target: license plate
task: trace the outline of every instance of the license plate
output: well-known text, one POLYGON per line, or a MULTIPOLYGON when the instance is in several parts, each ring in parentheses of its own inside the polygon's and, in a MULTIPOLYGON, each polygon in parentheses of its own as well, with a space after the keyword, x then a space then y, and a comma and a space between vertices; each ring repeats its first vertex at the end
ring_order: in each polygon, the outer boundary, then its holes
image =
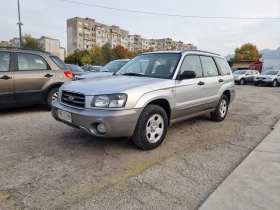
POLYGON ((58 118, 59 118, 65 121, 72 123, 72 117, 70 112, 68 112, 58 109, 58 118))

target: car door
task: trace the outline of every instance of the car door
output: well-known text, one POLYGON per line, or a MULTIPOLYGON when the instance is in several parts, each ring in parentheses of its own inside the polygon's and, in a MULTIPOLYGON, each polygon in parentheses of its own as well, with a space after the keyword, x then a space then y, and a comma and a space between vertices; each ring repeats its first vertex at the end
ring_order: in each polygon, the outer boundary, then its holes
POLYGON ((0 52, 0 107, 4 107, 7 106, 12 105, 15 103, 14 84, 13 66, 12 57, 12 53, 10 52, 9 52, 4 51, 0 52))
POLYGON ((253 82, 254 76, 254 75, 253 71, 249 70, 248 70, 245 75, 245 78, 246 82, 253 82))
POLYGON ((44 94, 44 90, 50 85, 54 83, 55 73, 50 67, 43 57, 39 55, 30 53, 21 52, 17 52, 16 55, 17 71, 14 72, 15 96, 17 103, 29 103, 42 102, 44 94))
POLYGON ((207 94, 206 101, 206 109, 210 109, 215 108, 216 105, 220 98, 219 93, 221 87, 224 83, 224 81, 223 77, 218 70, 218 69, 213 57, 209 56, 200 56, 205 82, 206 96, 207 94))
POLYGON ((179 75, 180 75, 185 71, 196 71, 196 77, 191 79, 183 79, 185 80, 177 79, 176 82, 176 87, 175 108, 175 112, 173 116, 175 120, 176 119, 183 117, 203 111, 205 108, 205 97, 206 99, 205 80, 203 74, 200 60, 198 55, 187 55, 184 59, 180 68, 179 75))

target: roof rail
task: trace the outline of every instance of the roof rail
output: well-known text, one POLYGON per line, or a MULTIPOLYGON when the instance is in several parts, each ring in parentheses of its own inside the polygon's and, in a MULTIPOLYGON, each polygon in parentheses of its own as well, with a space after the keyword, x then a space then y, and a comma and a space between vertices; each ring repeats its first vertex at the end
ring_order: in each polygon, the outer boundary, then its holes
POLYGON ((199 50, 187 49, 189 50, 182 50, 181 53, 189 51, 193 51, 198 52, 207 53, 220 56, 222 55, 214 53, 211 52, 199 50))
POLYGON ((0 49, 8 49, 21 50, 36 51, 42 52, 48 54, 52 54, 50 52, 41 50, 39 49, 24 48, 16 47, 1 47, 0 45, 0 49))

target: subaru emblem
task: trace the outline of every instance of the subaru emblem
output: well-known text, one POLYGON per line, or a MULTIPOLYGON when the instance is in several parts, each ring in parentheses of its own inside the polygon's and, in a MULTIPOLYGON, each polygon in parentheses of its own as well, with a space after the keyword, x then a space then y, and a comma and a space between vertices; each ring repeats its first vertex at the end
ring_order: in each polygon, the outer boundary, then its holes
POLYGON ((75 99, 73 96, 69 96, 68 98, 71 102, 72 101, 75 99))

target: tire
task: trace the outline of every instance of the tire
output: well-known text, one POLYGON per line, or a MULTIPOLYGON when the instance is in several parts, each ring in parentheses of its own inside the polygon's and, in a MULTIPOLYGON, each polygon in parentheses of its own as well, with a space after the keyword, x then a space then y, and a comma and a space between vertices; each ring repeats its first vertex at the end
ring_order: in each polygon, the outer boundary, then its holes
POLYGON ((277 80, 274 80, 271 85, 272 87, 276 87, 277 85, 277 80))
POLYGON ((254 86, 258 86, 259 84, 258 83, 254 83, 254 86))
POLYGON ((53 109, 52 108, 52 102, 55 100, 57 100, 58 92, 59 88, 57 86, 56 88, 52 88, 52 89, 48 91, 46 98, 46 108, 49 110, 53 109))
POLYGON ((241 79, 240 79, 239 83, 240 85, 244 85, 245 83, 245 79, 243 78, 241 79))
POLYGON ((138 120, 132 139, 135 145, 140 148, 144 150, 151 150, 156 148, 162 143, 165 138, 167 132, 168 124, 168 118, 166 113, 164 109, 160 106, 151 104, 152 105, 147 105, 142 112, 138 120))
POLYGON ((211 117, 212 120, 217 122, 221 122, 222 121, 226 118, 228 111, 228 98, 227 96, 223 94, 215 110, 215 111, 210 113, 211 117))

